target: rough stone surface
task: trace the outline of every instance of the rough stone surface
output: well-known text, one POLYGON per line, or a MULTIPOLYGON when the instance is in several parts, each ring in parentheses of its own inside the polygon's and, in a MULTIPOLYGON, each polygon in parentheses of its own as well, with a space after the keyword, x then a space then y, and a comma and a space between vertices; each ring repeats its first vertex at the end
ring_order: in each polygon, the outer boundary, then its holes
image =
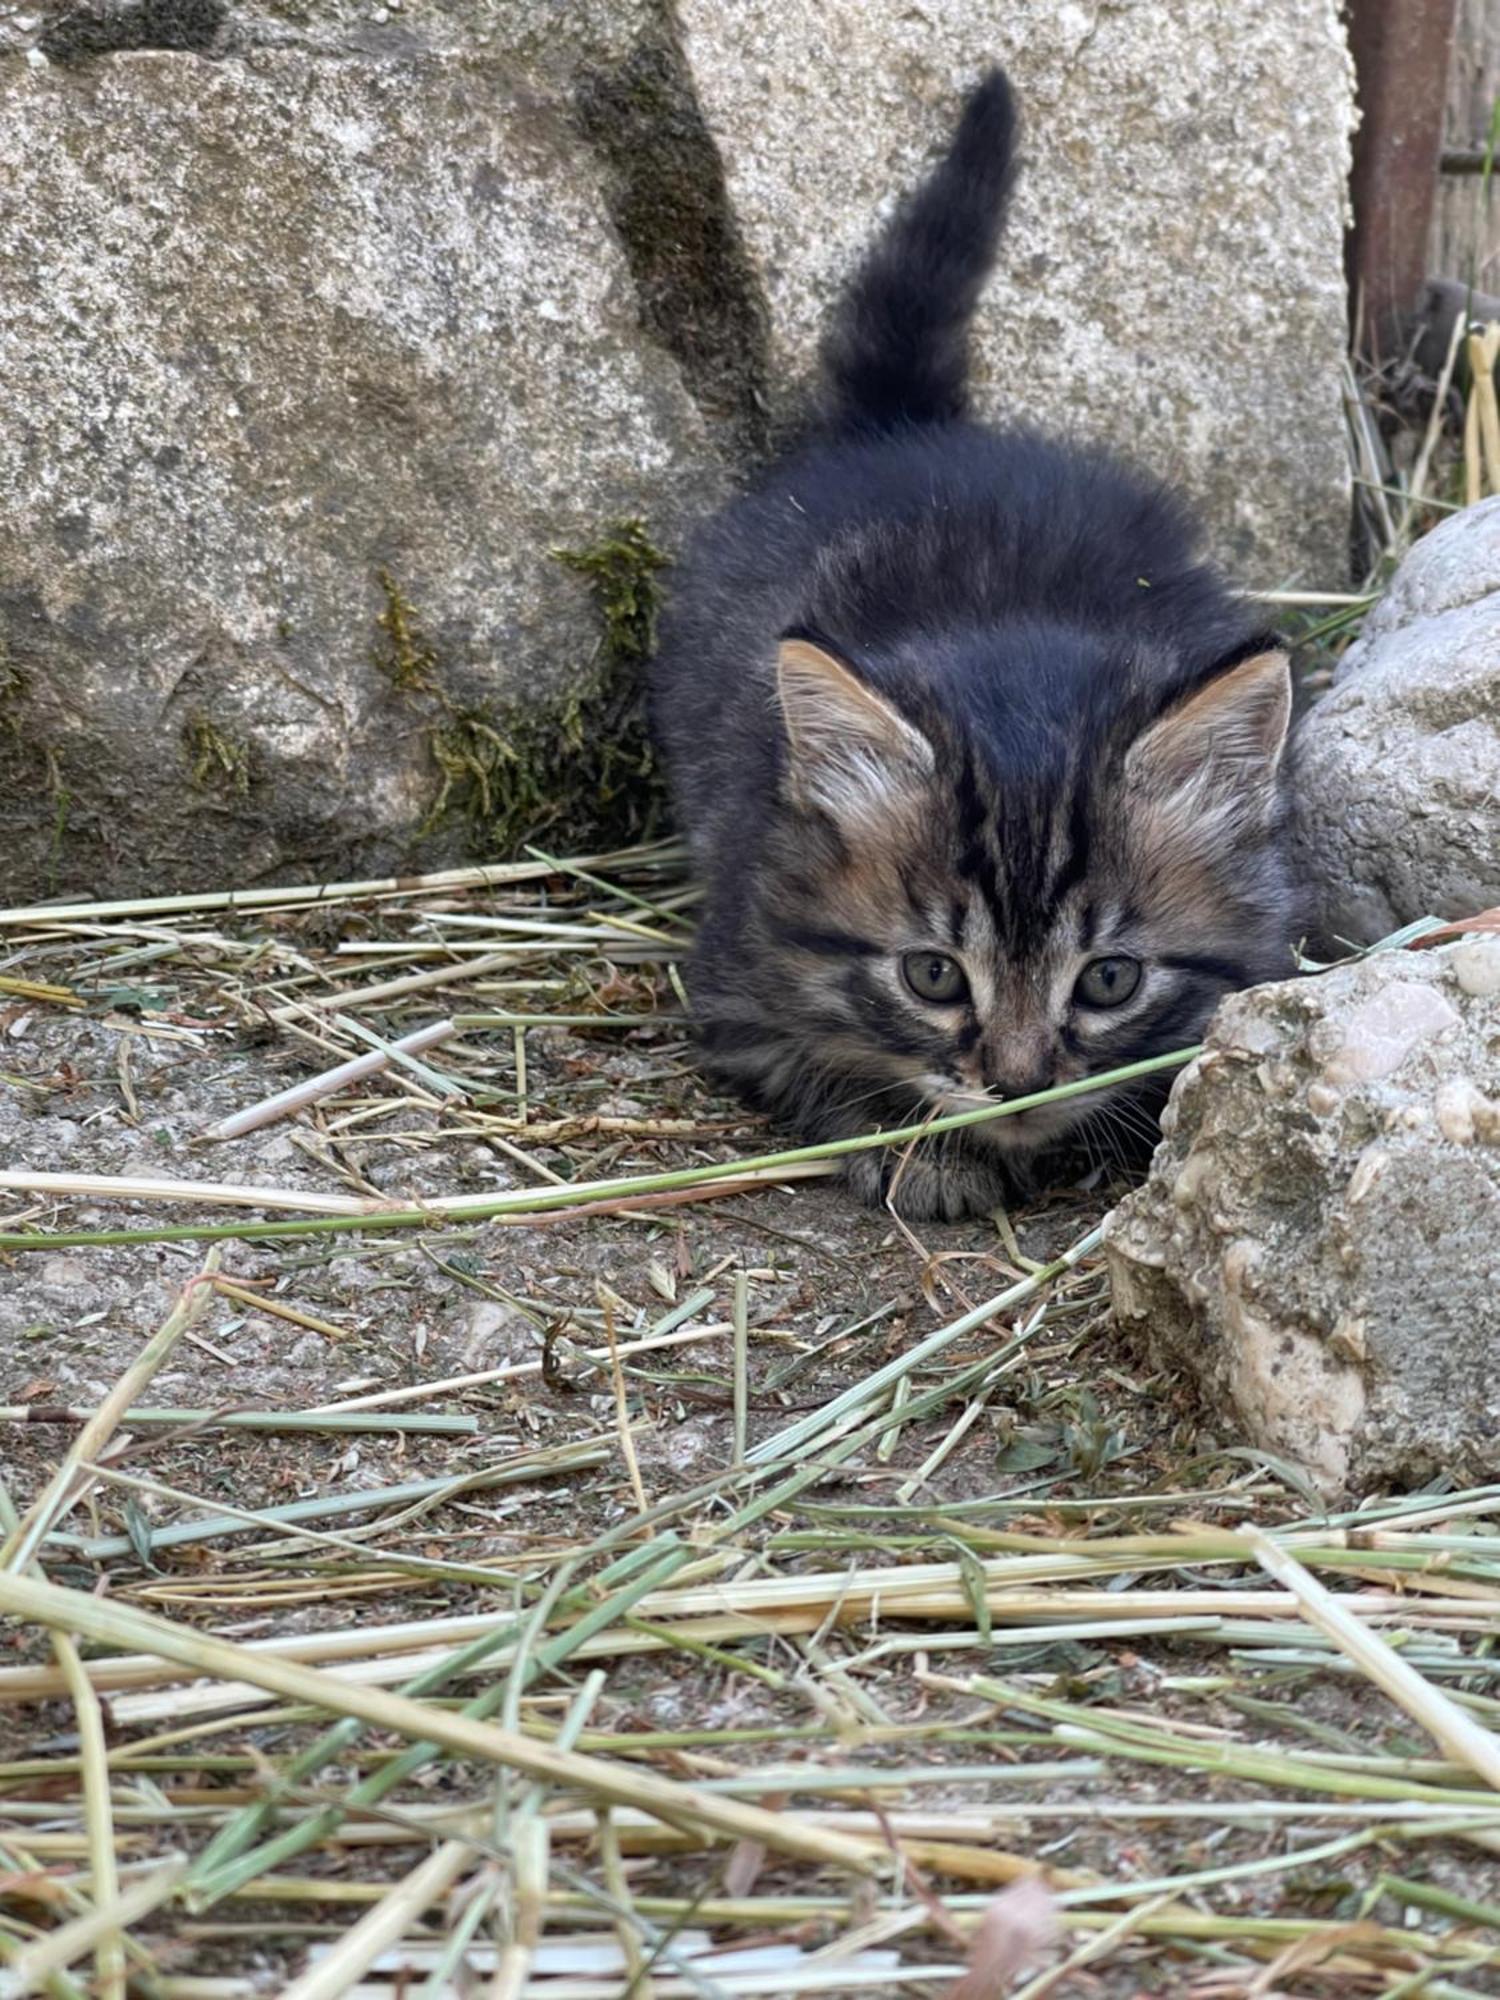
POLYGON ((1414 547, 1342 661, 1333 687, 1301 726, 1297 761, 1298 837, 1326 929, 1353 942, 1370 943, 1428 913, 1458 919, 1500 903, 1500 499, 1491 499, 1449 518, 1414 547))
POLYGON ((979 343, 984 406, 1112 439, 1201 499, 1214 546, 1247 581, 1338 580, 1345 492, 1336 382, 1342 335, 1339 223, 1350 84, 1332 1, 1273 0, 1248 23, 1200 0, 1162 16, 1139 0, 995 11, 981 0, 779 8, 636 0, 33 0, 0 0, 0 377, 7 386, 0 463, 0 900, 399 869, 460 844, 460 830, 414 838, 439 790, 428 709, 395 691, 377 663, 383 568, 417 610, 448 702, 463 710, 520 702, 542 716, 596 672, 599 634, 586 583, 551 558, 638 514, 661 548, 766 450, 806 387, 816 324, 874 219, 942 141, 963 86, 994 56, 1012 62, 1026 103, 1028 172, 979 343))
POLYGON ((11 894, 99 882, 130 889, 261 877, 293 856, 306 867, 393 863, 438 788, 421 705, 402 695, 379 665, 382 568, 416 608, 449 697, 463 707, 510 695, 540 702, 581 685, 600 640, 587 589, 550 552, 592 543, 613 517, 644 513, 669 531, 682 506, 715 490, 715 455, 672 360, 638 334, 629 272, 604 210, 590 151, 558 107, 529 101, 490 58, 339 63, 260 49, 232 62, 135 52, 72 71, 6 66, 0 134, 0 231, 11 275, 0 325, 0 365, 10 416, 0 431, 0 629, 10 668, 8 766, 0 823, 11 894), (48 792, 72 797, 56 854, 48 792))
POLYGON ((1384 953, 1315 978, 1277 983, 1228 999, 1216 1014, 1204 1053, 1177 1082, 1148 1182, 1119 1206, 1108 1224, 1107 1249, 1116 1318, 1163 1362, 1191 1374, 1216 1421, 1302 1466, 1325 1491, 1359 1493, 1451 1473, 1461 1481, 1500 1477, 1500 1382, 1494 1362, 1500 1334, 1500 939, 1474 939, 1423 953, 1384 953))

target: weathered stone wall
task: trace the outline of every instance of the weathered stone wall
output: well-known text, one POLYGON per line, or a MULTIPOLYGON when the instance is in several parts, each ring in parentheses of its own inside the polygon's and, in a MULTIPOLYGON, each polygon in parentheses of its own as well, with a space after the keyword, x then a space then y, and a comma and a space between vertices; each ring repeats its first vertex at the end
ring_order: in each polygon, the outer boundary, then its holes
POLYGON ((984 305, 978 357, 986 405, 1111 439, 1200 499, 1216 549, 1246 582, 1339 581, 1346 507, 1337 374, 1343 338, 1340 236, 1350 83, 1333 0, 1174 4, 860 0, 387 0, 89 0, 0 1, 0 899, 366 872, 493 843, 514 828, 527 758, 596 784, 589 720, 562 720, 612 664, 587 578, 555 560, 635 516, 661 549, 767 450, 798 408, 826 301, 878 214, 944 138, 959 92, 987 59, 1010 63, 1024 99, 1026 169, 1005 264, 984 305))

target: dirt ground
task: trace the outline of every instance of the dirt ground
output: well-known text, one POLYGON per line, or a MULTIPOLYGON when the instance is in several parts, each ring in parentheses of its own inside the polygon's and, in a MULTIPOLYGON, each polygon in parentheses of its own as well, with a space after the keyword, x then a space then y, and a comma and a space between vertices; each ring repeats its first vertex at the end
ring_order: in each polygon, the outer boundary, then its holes
MULTIPOLYGON (((709 1533, 730 1507, 736 1274, 747 1304, 749 1452, 1076 1241, 1117 1190, 1065 1187, 997 1223, 908 1231, 815 1178, 640 1212, 225 1242, 213 1299, 150 1383, 150 1406, 205 1413, 198 1425, 122 1424, 109 1468, 43 1548, 47 1577, 239 1642, 347 1641, 350 1671, 396 1687, 441 1621, 508 1613, 550 1566, 692 1492, 689 1533, 709 1533), (463 1433, 223 1428, 227 1411, 301 1412, 408 1390, 387 1412, 473 1418, 463 1433), (338 1543, 297 1542, 263 1520, 193 1528, 213 1508, 251 1512, 344 1495, 351 1505, 308 1523, 338 1543)), ((1175 1741, 1369 1760, 1427 1783, 1444 1772, 1425 1734, 1299 1628, 1277 1653, 1263 1634, 1130 1629, 1070 1638, 1045 1616, 998 1618, 975 1607, 915 1622, 833 1600, 820 1620, 663 1644, 627 1619, 525 1696, 527 1726, 556 1728, 589 1668, 603 1670, 580 1744, 710 1787, 795 1764, 780 1797, 810 1812, 897 1814, 907 1921, 892 1925, 907 1968, 866 1963, 848 1992, 945 1992, 921 1967, 965 1949, 944 1926, 970 1917, 1016 1869, 1041 1864, 1062 1891, 1231 1872, 1163 1898, 1193 1919, 1142 1927, 1061 1979, 1062 1993, 1245 1993, 1283 1947, 1272 1931, 1213 1932, 1216 1920, 1330 1924, 1422 1930, 1422 1949, 1313 1947, 1260 1992, 1352 1990, 1500 1991, 1484 1960, 1495 1937, 1440 1903, 1500 1904, 1496 1867, 1478 1841, 1324 1849, 1372 1825, 1338 1817, 1338 1796, 1085 1749, 968 1685, 972 1678, 1170 1730, 1175 1741), (822 1782, 848 1766, 893 1771, 889 1792, 822 1782), (1382 1881, 1424 1883, 1441 1914, 1382 1881)), ((403 1070, 231 1142, 206 1143, 207 1128, 329 1062, 277 1016, 291 951, 328 972, 318 916, 215 923, 224 952, 167 931, 142 972, 150 935, 56 936, 0 957, 0 979, 67 990, 68 1003, 0 989, 0 1165, 11 1171, 229 1183, 286 1197, 359 1194, 392 1206, 760 1154, 779 1141, 704 1087, 666 981, 614 967, 609 1001, 638 1025, 542 1026, 498 1028, 466 1035, 450 1068, 472 1086, 458 1105, 403 1070)), ((945 1562, 961 1580, 1005 1538, 1163 1533, 1178 1518, 1226 1526, 1301 1518, 1307 1505, 1118 1341, 1096 1265, 1061 1286, 1016 1364, 970 1405, 959 1396, 855 1454, 735 1536, 735 1586, 776 1578, 788 1604, 801 1578, 945 1562)), ((76 1429, 56 1413, 101 1404, 210 1254, 202 1241, 24 1249, 0 1259, 4 1484, 24 1513, 76 1429)), ((450 1757, 275 1875, 193 1914, 156 1912, 139 1929, 167 1991, 281 1991, 310 1947, 333 1942, 428 1850, 430 1819, 494 1799, 494 1773, 450 1757)), ((195 1850, 310 1733, 254 1690, 156 1679, 105 1688, 122 1855, 195 1850)), ((659 1852, 642 1836, 622 1864, 638 1909, 729 1943, 807 1953, 877 1914, 825 1873, 703 1848, 659 1852)), ((44 1631, 12 1623, 0 1667, 0 1838, 14 1877, 80 1865, 76 1716, 52 1684, 44 1631)), ((249 1209, 10 1189, 0 1231, 78 1232, 221 1224, 249 1209)), ((553 1802, 553 1894, 598 1870, 597 1825, 567 1792, 553 1802)), ((1414 1642, 1430 1671, 1481 1700, 1495 1686, 1487 1648, 1431 1633, 1414 1642)), ((1028 1321, 1025 1305, 961 1338, 907 1386, 915 1394, 983 1359, 1028 1321)), ((353 1992, 404 1992, 418 1940, 456 1920, 435 1907, 353 1992)), ((761 1973, 731 1990, 703 1971, 681 1991, 834 1991, 761 1973)), ((1244 1574, 1187 1564, 1146 1584, 1240 1588, 1244 1574)), ((573 1993, 542 1955, 525 1992, 573 1993)), ((10 1897, 23 1939, 43 1907, 21 1890, 10 1897)), ((1106 1574, 1128 1627, 1136 1575, 1106 1574)))

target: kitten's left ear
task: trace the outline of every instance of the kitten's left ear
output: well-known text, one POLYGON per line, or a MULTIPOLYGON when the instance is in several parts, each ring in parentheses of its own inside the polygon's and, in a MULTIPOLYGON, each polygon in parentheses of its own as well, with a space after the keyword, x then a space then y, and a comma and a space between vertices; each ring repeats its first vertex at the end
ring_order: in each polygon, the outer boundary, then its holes
POLYGON ((1292 713, 1291 667, 1287 653, 1274 644, 1234 663, 1146 729, 1127 752, 1127 779, 1158 798, 1192 792, 1203 806, 1232 801, 1258 814, 1271 808, 1292 713))

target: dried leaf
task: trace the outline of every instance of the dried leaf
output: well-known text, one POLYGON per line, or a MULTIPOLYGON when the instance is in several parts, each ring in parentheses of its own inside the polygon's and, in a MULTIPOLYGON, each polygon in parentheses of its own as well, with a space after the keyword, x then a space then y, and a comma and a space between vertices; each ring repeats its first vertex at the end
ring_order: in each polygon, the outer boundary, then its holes
POLYGON ((945 2000, 1000 2000, 1022 1968, 1052 1942, 1057 1931, 1056 1902, 1038 1874, 1021 1878, 992 1899, 979 1923, 969 1949, 969 1970, 950 1990, 945 2000))
MULTIPOLYGON (((723 1878, 723 1893, 730 1898, 746 1897, 751 1893, 765 1865, 767 1850, 763 1841, 742 1838, 733 1847, 726 1863, 723 1878)), ((785 1806, 788 1794, 783 1793, 767 1794, 763 1802, 770 1810, 779 1811, 785 1806)))
POLYGON ((743 1898, 750 1894, 765 1863, 767 1851, 763 1842, 752 1840, 740 1840, 734 1846, 725 1865, 722 1884, 723 1894, 729 1898, 743 1898))
POLYGON ((1451 940, 1455 936, 1484 933, 1500 933, 1500 906, 1496 906, 1465 919, 1444 925, 1413 940, 1406 948, 1410 950, 1424 949, 1436 944, 1451 940))
POLYGON ((132 1496, 127 1503, 125 1511, 125 1529, 135 1556, 143 1568, 155 1571, 151 1523, 140 1507, 136 1498, 132 1496))

